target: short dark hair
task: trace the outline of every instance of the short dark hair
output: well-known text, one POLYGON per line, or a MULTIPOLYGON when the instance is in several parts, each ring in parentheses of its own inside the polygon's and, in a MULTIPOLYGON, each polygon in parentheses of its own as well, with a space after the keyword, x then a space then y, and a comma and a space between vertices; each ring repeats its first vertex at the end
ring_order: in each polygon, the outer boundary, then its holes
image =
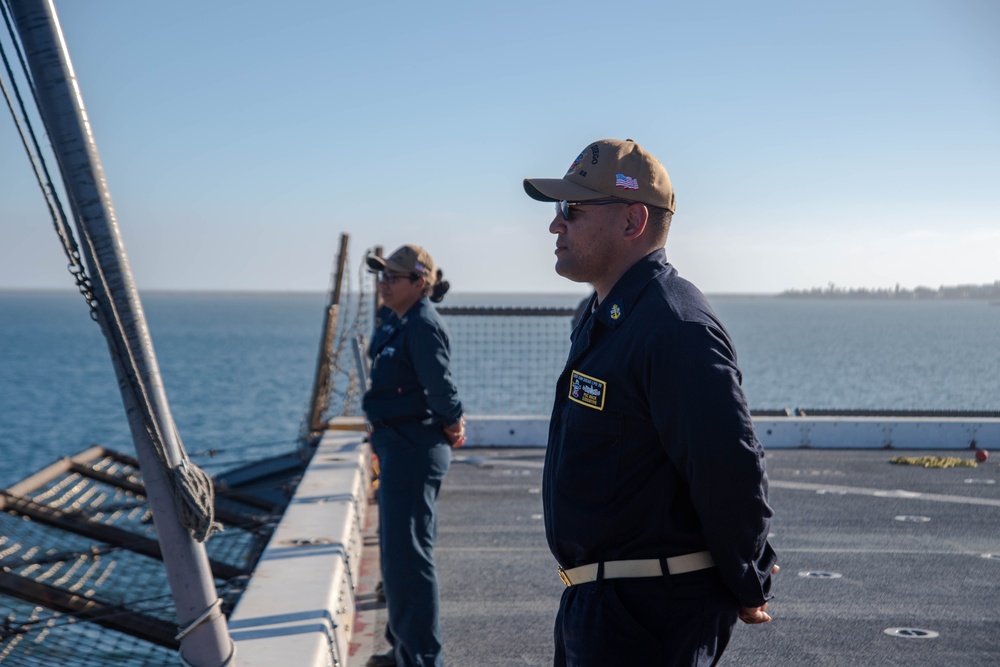
POLYGON ((672 217, 672 212, 666 209, 652 206, 647 206, 648 213, 647 222, 647 226, 660 246, 665 243, 669 230, 672 217))

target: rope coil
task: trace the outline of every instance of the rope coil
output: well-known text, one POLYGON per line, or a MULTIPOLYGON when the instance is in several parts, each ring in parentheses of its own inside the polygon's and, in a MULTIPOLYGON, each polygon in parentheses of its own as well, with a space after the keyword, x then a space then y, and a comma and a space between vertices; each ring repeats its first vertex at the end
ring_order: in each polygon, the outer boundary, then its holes
POLYGON ((186 459, 170 471, 170 480, 172 485, 174 502, 181 522, 191 533, 193 538, 199 542, 205 542, 213 533, 224 531, 223 525, 214 519, 214 488, 211 478, 198 466, 186 459))
POLYGON ((927 468, 978 467, 978 463, 974 460, 965 459, 958 457, 928 456, 911 457, 901 456, 891 458, 889 463, 904 465, 912 465, 927 468))

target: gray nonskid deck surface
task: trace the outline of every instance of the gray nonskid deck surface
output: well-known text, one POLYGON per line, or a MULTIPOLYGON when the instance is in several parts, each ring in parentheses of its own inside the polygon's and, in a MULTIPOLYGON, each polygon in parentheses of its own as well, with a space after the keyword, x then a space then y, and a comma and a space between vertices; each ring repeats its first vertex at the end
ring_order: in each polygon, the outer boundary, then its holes
MULTIPOLYGON (((732 666, 1000 665, 1000 487, 1000 470, 992 460, 975 468, 930 469, 889 464, 894 455, 972 456, 969 452, 818 450, 781 450, 768 452, 771 500, 776 513, 772 539, 782 565, 771 606, 773 623, 753 627, 739 624, 722 663, 732 666), (887 628, 910 628, 938 633, 937 638, 899 638, 884 633, 887 628), (808 571, 829 576, 804 577, 808 571)), ((539 449, 459 449, 440 495, 440 524, 436 555, 441 585, 445 662, 449 667, 551 665, 552 626, 562 588, 543 536, 540 490, 543 451, 539 449)))
POLYGON ((543 449, 497 450, 458 450, 440 496, 440 521, 436 557, 441 586, 445 665, 453 666, 552 665, 552 624, 564 586, 555 574, 555 566, 545 541, 540 490, 543 449))

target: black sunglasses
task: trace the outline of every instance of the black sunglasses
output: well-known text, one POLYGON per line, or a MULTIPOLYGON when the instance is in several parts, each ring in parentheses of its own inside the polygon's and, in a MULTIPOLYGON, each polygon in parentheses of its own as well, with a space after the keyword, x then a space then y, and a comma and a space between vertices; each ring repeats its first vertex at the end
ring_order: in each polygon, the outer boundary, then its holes
POLYGON ((404 278, 409 279, 410 282, 414 282, 419 279, 418 275, 413 273, 407 274, 396 274, 383 271, 377 271, 376 278, 377 282, 393 285, 399 280, 404 278))
POLYGON ((581 205, 591 205, 632 204, 636 202, 615 198, 604 199, 580 201, 576 201, 560 200, 556 202, 556 210, 562 215, 563 219, 567 221, 571 220, 571 207, 581 205))

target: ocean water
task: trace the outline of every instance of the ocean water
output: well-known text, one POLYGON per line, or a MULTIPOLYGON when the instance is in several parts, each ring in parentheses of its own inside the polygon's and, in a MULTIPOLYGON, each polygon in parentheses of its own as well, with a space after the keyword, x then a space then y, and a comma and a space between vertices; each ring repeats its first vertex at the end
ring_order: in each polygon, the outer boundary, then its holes
MULTIPOLYGON (((844 301, 737 296, 708 297, 735 339, 749 403, 753 409, 810 408, 1000 410, 1000 307, 981 301, 844 301)), ((326 300, 325 295, 178 294, 152 293, 142 297, 175 421, 187 450, 209 472, 294 448, 311 393, 326 300)), ((96 443, 131 453, 132 446, 105 342, 79 295, 68 292, 0 292, 0 486, 6 486, 52 461, 96 443)), ((490 338, 457 320, 451 322, 457 381, 469 414, 515 411, 524 414, 545 414, 551 404, 551 383, 568 348, 568 323, 558 318, 521 318, 511 330, 490 338)), ((581 295, 455 295, 442 304, 575 306, 581 295)))
MULTIPOLYGON (((210 471, 294 448, 311 393, 326 299, 325 295, 235 295, 147 294, 142 299, 168 398, 182 441, 194 460, 210 471)), ((130 453, 134 451, 105 341, 97 324, 91 320, 82 297, 72 293, 7 293, 0 293, 0 450, 4 455, 0 473, 0 485, 6 485, 62 456, 73 454, 93 443, 130 453)))
POLYGON ((735 341, 748 399, 752 408, 779 408, 784 407, 865 409, 1000 410, 1000 306, 982 300, 904 301, 797 299, 774 297, 709 297, 735 341))

